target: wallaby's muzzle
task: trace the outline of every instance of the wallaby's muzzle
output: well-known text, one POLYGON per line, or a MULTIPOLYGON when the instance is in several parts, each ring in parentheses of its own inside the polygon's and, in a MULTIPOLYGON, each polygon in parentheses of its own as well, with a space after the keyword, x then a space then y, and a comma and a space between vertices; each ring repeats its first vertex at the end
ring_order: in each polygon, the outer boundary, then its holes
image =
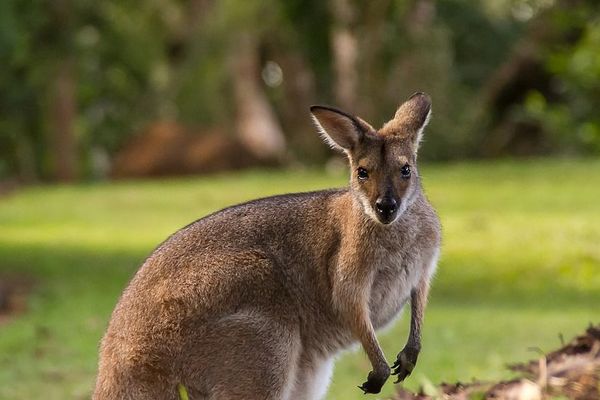
POLYGON ((388 224, 395 220, 398 210, 399 206, 399 202, 392 197, 388 196, 384 196, 379 198, 376 202, 375 208, 377 212, 377 216, 380 222, 384 224, 388 224))

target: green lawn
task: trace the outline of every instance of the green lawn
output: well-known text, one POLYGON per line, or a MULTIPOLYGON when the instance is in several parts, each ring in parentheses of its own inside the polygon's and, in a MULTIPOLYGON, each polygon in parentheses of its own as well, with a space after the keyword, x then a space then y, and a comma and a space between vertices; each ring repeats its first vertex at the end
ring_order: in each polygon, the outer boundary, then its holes
MULTIPOLYGON (((432 382, 506 377, 503 364, 535 357, 530 346, 549 350, 559 345, 558 332, 569 338, 600 316, 600 160, 541 160, 524 162, 476 163, 431 166, 422 170, 427 193, 441 215, 444 228, 444 248, 425 323, 423 349, 418 366, 405 384, 412 388, 432 382)), ((278 193, 310 190, 345 184, 345 173, 329 174, 319 171, 297 171, 289 172, 247 172, 242 174, 173 180, 27 188, 0 200, 0 276, 17 272, 33 277, 35 284, 27 312, 0 325, 0 399, 82 399, 90 396, 96 368, 97 346, 117 297, 145 256, 170 233, 209 212, 248 199, 278 193)), ((359 351, 339 358, 328 399, 364 399, 356 385, 363 382, 370 368, 365 356, 359 351)), ((379 336, 391 363, 404 344, 407 331, 407 317, 379 336)), ((383 398, 394 389, 390 381, 382 395, 369 398, 383 398)))

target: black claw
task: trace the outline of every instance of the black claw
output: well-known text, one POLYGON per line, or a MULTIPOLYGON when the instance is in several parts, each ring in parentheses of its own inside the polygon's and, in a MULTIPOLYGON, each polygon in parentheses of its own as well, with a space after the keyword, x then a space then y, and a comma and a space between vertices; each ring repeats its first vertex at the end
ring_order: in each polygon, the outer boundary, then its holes
POLYGON ((361 385, 357 387, 362 390, 364 395, 368 393, 367 382, 366 382, 361 385))
POLYGON ((387 375, 385 378, 379 377, 371 372, 368 377, 366 382, 364 382, 361 386, 357 386, 366 394, 368 393, 373 394, 380 393, 382 387, 384 383, 387 378, 387 375))
POLYGON ((363 394, 374 393, 378 393, 371 390, 368 386, 369 383, 367 381, 360 386, 357 387, 363 391, 363 394))
POLYGON ((393 369, 391 373, 393 375, 397 375, 397 380, 393 383, 395 384, 399 383, 406 379, 411 374, 417 360, 418 353, 412 354, 403 350, 398 356, 392 368, 393 369))
POLYGON ((373 371, 369 372, 367 379, 361 386, 357 386, 365 393, 375 394, 380 393, 382 387, 388 378, 390 372, 387 366, 385 370, 382 369, 377 372, 373 371))
POLYGON ((393 373, 395 374, 393 375, 398 375, 396 381, 395 379, 394 384, 397 384, 401 382, 405 379, 410 375, 410 373, 406 371, 397 371, 393 373))

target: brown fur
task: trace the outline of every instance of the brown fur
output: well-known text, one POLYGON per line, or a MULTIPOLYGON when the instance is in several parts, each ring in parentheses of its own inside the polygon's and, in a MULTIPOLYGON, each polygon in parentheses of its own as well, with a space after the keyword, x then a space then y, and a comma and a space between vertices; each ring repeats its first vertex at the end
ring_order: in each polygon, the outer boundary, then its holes
MULTIPOLYGON (((348 154, 352 173, 350 188, 270 197, 231 207, 201 219, 175 233, 156 249, 140 269, 124 292, 114 312, 101 346, 99 369, 94 399, 177 399, 177 384, 183 384, 193 399, 318 399, 324 395, 334 355, 358 341, 364 348, 373 367, 367 381, 361 387, 365 392, 378 393, 391 371, 375 336, 375 330, 390 323, 409 299, 412 305, 411 335, 392 369, 402 379, 412 371, 420 346, 420 332, 429 281, 434 270, 440 242, 440 229, 437 216, 422 193, 416 163, 417 134, 427 119, 422 113, 408 114, 422 122, 407 121, 394 123, 400 127, 413 127, 413 132, 388 133, 381 135, 363 121, 331 108, 312 107, 313 115, 329 139, 348 154), (393 221, 380 222, 374 205, 383 195, 396 198, 399 205, 393 221), (408 162, 412 168, 411 178, 400 178, 398 170, 408 162), (368 181, 358 180, 357 167, 369 169, 368 181)), ((419 102, 429 100, 418 95, 419 102)))

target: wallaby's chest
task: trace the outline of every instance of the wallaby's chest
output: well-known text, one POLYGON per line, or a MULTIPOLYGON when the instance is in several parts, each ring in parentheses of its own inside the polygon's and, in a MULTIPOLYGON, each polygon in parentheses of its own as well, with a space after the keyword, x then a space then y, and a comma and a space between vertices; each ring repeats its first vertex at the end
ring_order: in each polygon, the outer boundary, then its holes
POLYGON ((401 249, 382 249, 377 252, 374 264, 375 275, 371 291, 371 295, 369 305, 372 323, 376 329, 382 328, 393 320, 398 314, 404 305, 410 297, 411 290, 417 285, 422 273, 422 268, 421 264, 414 253, 401 249))

